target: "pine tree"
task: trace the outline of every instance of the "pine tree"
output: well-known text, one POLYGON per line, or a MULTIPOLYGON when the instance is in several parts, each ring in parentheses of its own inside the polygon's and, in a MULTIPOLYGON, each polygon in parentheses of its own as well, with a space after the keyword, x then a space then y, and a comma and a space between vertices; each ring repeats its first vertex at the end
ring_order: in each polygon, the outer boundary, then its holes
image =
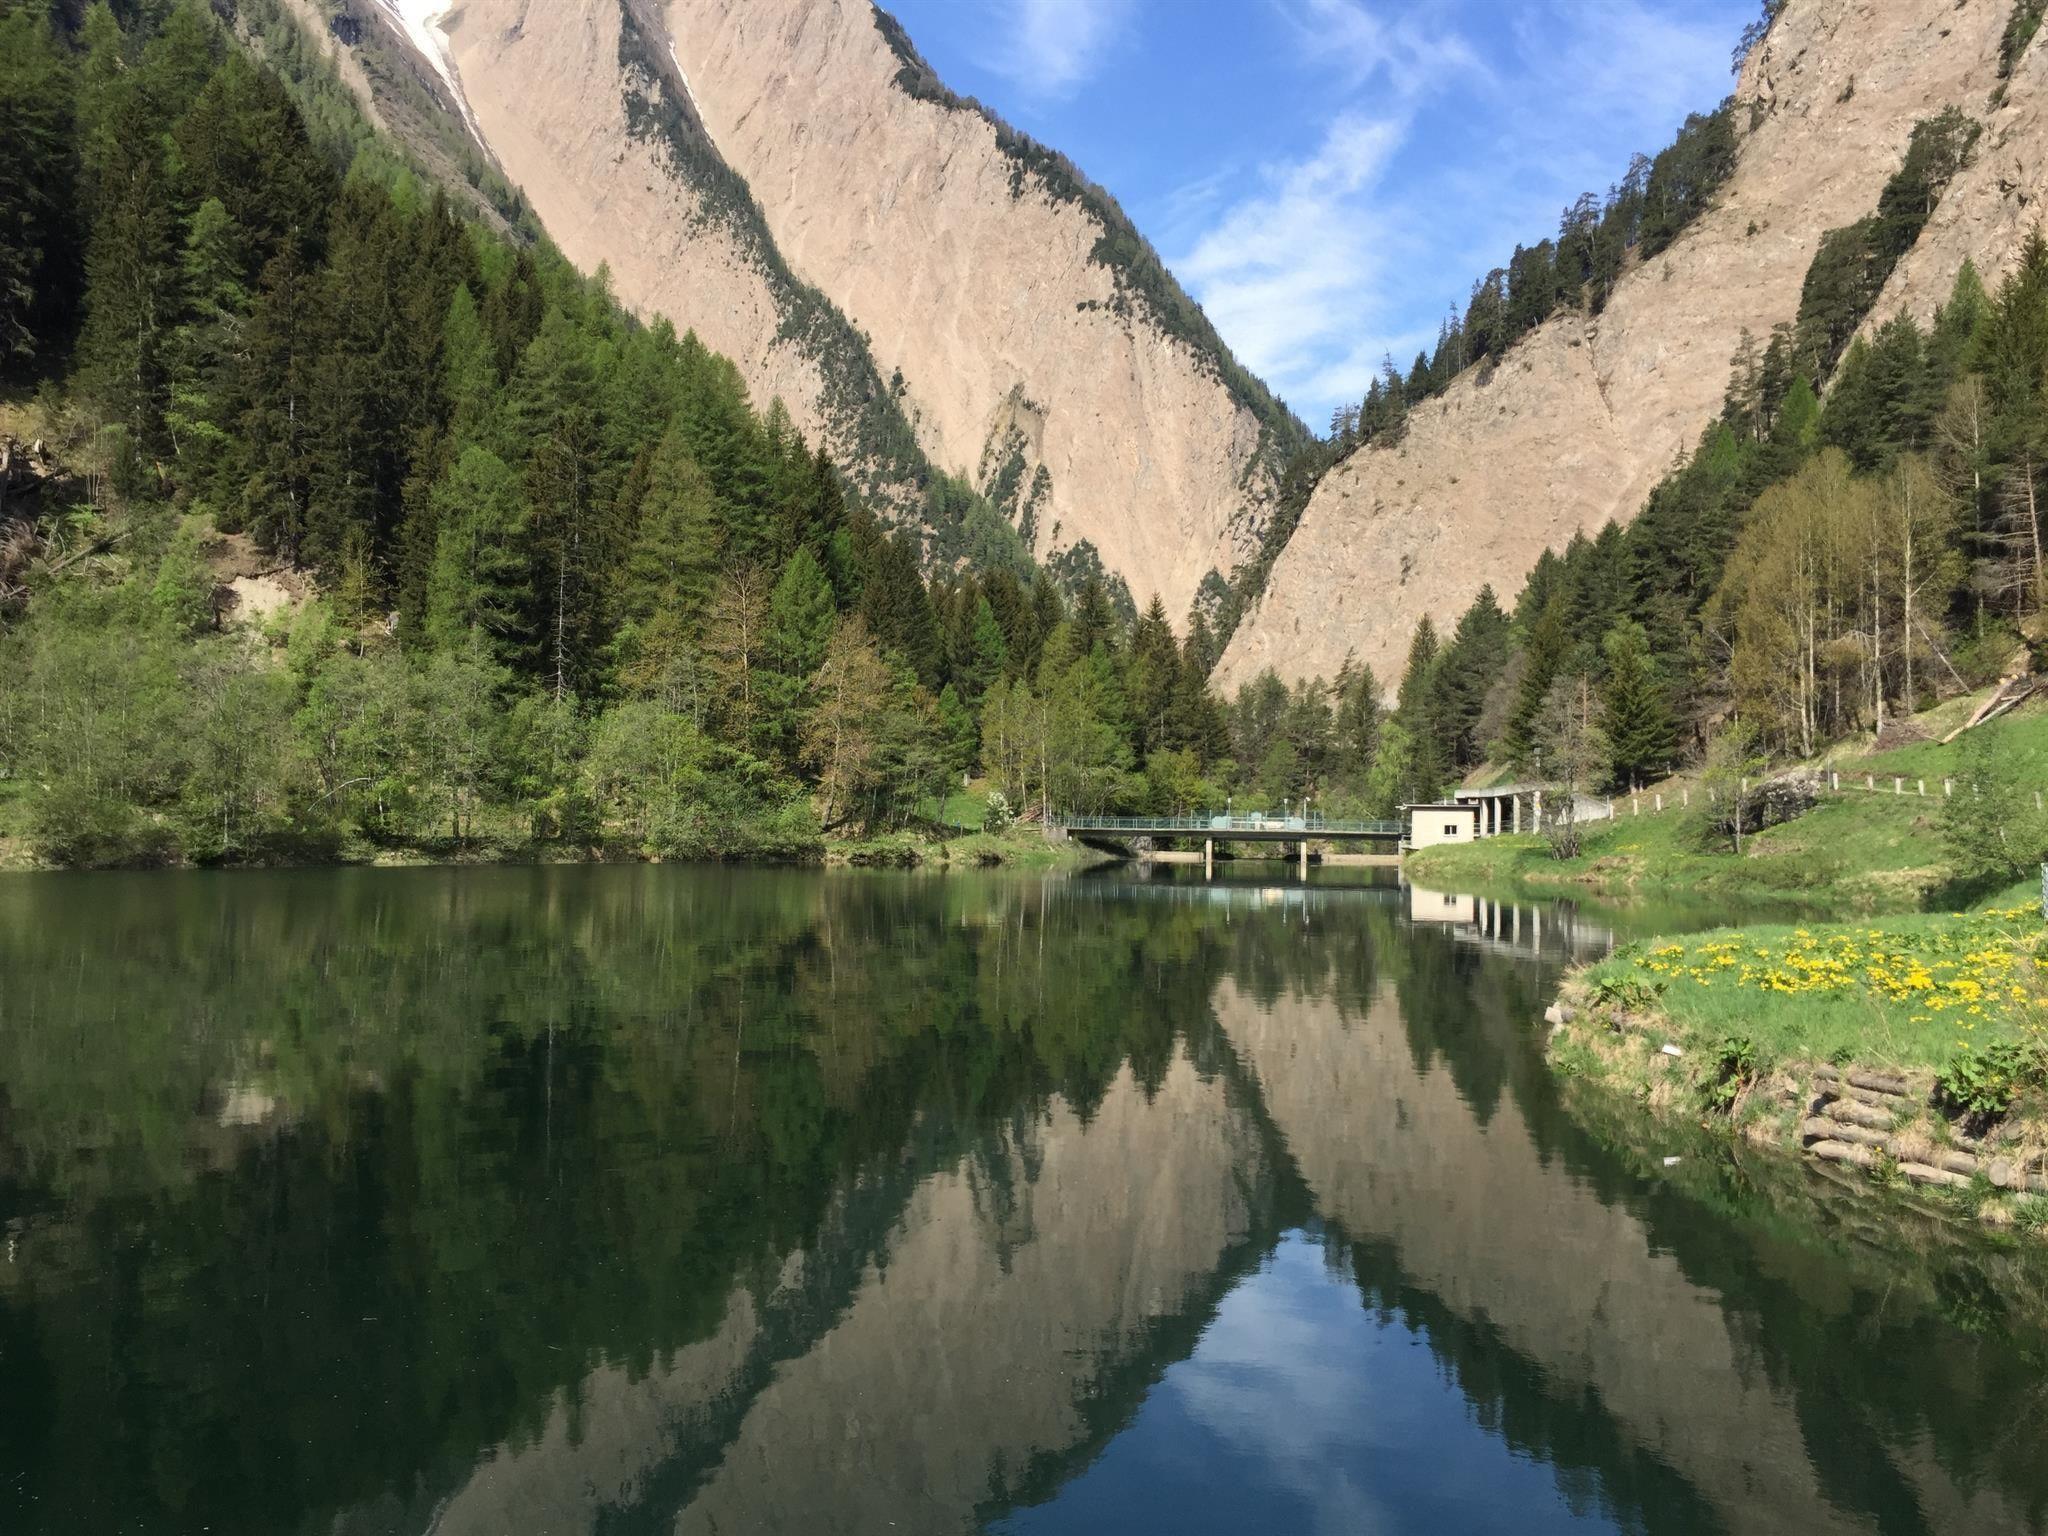
POLYGON ((289 246, 266 264, 248 323, 240 386, 240 446, 247 468, 241 519, 259 543, 296 563, 303 552, 310 490, 307 459, 306 379, 310 368, 311 340, 306 322, 311 284, 303 261, 289 246))
POLYGON ((1510 624, 1488 583, 1460 619, 1452 639, 1434 666, 1432 711, 1435 738, 1446 757, 1446 767, 1462 771, 1478 764, 1485 756, 1487 743, 1480 739, 1479 721, 1488 693, 1505 668, 1511 640, 1510 624))
POLYGON ((986 595, 976 594, 969 627, 967 656, 960 680, 964 698, 969 705, 977 704, 989 688, 1006 674, 1009 662, 1007 645, 992 605, 986 595))
POLYGON ((894 651, 911 669, 917 679, 928 687, 938 685, 944 650, 930 598, 918 570, 916 554, 911 539, 899 534, 883 538, 876 549, 876 565, 868 580, 861 601, 861 611, 872 637, 886 651, 894 651))
POLYGON ((1126 689, 1135 727, 1134 747, 1140 755, 1170 745, 1170 712, 1180 669, 1180 654, 1162 601, 1156 594, 1133 629, 1129 651, 1126 689))
POLYGON ((643 626, 663 614, 692 629, 701 623, 720 562, 721 548, 710 485, 688 448, 684 430, 673 424, 661 439, 649 461, 618 584, 616 606, 623 627, 643 626))

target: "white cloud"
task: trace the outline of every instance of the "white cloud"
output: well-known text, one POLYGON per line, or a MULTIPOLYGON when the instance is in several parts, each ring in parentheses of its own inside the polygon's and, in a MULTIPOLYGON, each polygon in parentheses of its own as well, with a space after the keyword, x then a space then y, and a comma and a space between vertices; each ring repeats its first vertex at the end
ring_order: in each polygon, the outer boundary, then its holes
POLYGON ((1066 94, 1090 77, 1128 26, 1136 0, 996 0, 985 8, 1006 27, 1005 33, 983 61, 987 67, 1011 79, 1032 95, 1051 98, 1066 94))
POLYGON ((1446 307, 1463 305, 1471 281, 1507 259, 1515 243, 1552 235, 1560 210, 1581 192, 1603 190, 1624 171, 1628 149, 1656 150, 1686 111, 1710 109, 1728 89, 1729 13, 1670 0, 1551 0, 1511 7, 1475 0, 1274 0, 1297 52, 1303 97, 1327 112, 1321 141, 1297 160, 1263 167, 1232 190, 1206 181, 1189 191, 1176 268, 1236 352, 1314 423, 1336 403, 1357 398, 1388 352, 1403 366, 1432 341, 1446 307))
POLYGON ((1334 322, 1360 290, 1375 286, 1386 253, 1373 228, 1371 192, 1408 134, 1406 121, 1346 112, 1331 122, 1316 153, 1296 164, 1265 168, 1262 189, 1229 206, 1176 267, 1247 364, 1272 379, 1294 381, 1315 373, 1334 322))

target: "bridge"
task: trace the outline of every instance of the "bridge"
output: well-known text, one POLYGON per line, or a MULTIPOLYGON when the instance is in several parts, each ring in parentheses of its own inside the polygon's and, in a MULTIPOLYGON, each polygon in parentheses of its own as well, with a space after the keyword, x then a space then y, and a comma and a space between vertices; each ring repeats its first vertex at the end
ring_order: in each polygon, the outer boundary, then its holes
POLYGON ((1329 820, 1319 814, 1275 816, 1259 813, 1182 816, 1095 816, 1055 813, 1050 824, 1091 845, 1102 843, 1127 844, 1138 839, 1172 839, 1202 842, 1204 869, 1212 873, 1216 842, 1292 843, 1298 845, 1301 871, 1306 876, 1309 842, 1398 843, 1408 834, 1405 822, 1388 820, 1329 820))

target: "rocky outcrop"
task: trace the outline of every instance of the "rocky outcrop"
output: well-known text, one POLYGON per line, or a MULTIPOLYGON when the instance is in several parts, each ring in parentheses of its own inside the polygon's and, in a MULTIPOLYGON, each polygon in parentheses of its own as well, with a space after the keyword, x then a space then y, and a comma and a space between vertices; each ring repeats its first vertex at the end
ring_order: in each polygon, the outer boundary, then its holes
POLYGON ((616 294, 643 316, 663 315, 737 361, 757 401, 781 397, 801 431, 819 437, 876 502, 913 516, 934 470, 971 482, 1024 534, 1031 552, 1062 570, 1101 565, 1142 603, 1156 590, 1178 617, 1211 570, 1226 576, 1255 551, 1272 507, 1278 461, 1303 431, 1229 353, 1114 205, 1066 163, 945 90, 893 22, 865 0, 471 0, 438 19, 431 3, 384 4, 387 45, 446 39, 426 65, 564 252, 586 270, 607 265, 616 294))
POLYGON ((2048 102, 2041 93, 2048 84, 2048 37, 2038 37, 2017 63, 2010 80, 1981 101, 1959 103, 1984 125, 1971 161, 1950 183, 1919 239, 1894 272, 1872 315, 1875 322, 1905 309, 1924 321, 1949 295, 1964 260, 1972 261, 1990 286, 2013 265, 2024 242, 2048 215, 2048 102))
MULTIPOLYGON (((1625 522, 1719 409, 1742 331, 1759 337, 1796 314, 1802 280, 1823 232, 1871 213, 1917 121, 1953 104, 1980 115, 1996 82, 1998 43, 2010 7, 1981 0, 1793 0, 1745 63, 1736 89, 1739 165, 1714 205, 1665 252, 1627 273, 1601 316, 1560 315, 1526 338, 1492 370, 1473 369, 1442 397, 1415 410, 1401 445, 1358 452, 1325 476, 1271 573, 1262 602, 1243 620, 1219 668, 1219 683, 1233 687, 1271 666, 1287 677, 1331 676, 1353 650, 1389 689, 1398 679, 1414 624, 1425 614, 1450 624, 1486 582, 1507 602, 1541 553, 1612 520, 1625 522)), ((1972 187, 2016 175, 2030 187, 2043 170, 2022 167, 2036 101, 2023 80, 2012 82, 2009 131, 1945 197, 1922 248, 1973 249, 1997 218, 1972 187)), ((1893 284, 1921 305, 1946 290, 1942 257, 1915 253, 1893 284)))

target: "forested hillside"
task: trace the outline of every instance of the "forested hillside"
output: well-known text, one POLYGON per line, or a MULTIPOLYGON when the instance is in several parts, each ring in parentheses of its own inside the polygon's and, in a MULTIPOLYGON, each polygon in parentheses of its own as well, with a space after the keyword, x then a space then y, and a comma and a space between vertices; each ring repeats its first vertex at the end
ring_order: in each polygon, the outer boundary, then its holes
MULTIPOLYGON (((2048 594, 2040 515, 2042 455, 2048 424, 2048 244, 2037 234, 1994 295, 1967 265, 1928 329, 1902 314, 1846 347, 1822 404, 1806 375, 1785 364, 1803 324, 1744 354, 1720 417, 1634 521, 1545 556, 1508 609, 1486 588, 1446 636, 1425 618, 1415 632, 1396 708, 1377 740, 1375 771, 1419 799, 1488 760, 1588 788, 1627 788, 1703 762, 1757 771, 1770 759, 1810 757, 1834 742, 1883 736, 1888 725, 1948 695, 2033 666, 2045 632, 2039 618, 2048 594)), ((1302 701, 1320 685, 1290 691, 1268 674, 1262 687, 1302 701)), ((1808 292, 1815 308, 1834 304, 1824 277, 1808 292)))
POLYGON ((74 30, 60 11, 26 0, 0 18, 8 158, 0 191, 11 452, 0 572, 0 814, 41 857, 66 862, 307 857, 407 846, 451 852, 536 846, 723 855, 801 853, 830 833, 914 822, 984 756, 1012 804, 1199 803, 1228 750, 1202 628, 1178 644, 1159 606, 1129 626, 1094 578, 1068 603, 1045 575, 1008 564, 924 580, 914 540, 891 536, 775 405, 751 404, 733 365, 659 322, 643 327, 543 242, 515 243, 472 222, 369 134, 307 130, 346 112, 349 97, 303 55, 288 86, 199 0, 91 6, 74 30), (257 570, 260 590, 303 600, 239 604, 229 575, 257 570))
POLYGON ((1881 319, 1905 307, 1926 325, 1968 255, 1994 283, 2008 269, 2031 222, 2042 129, 2028 105, 2042 61, 2028 48, 2004 65, 2009 0, 1958 6, 1947 0, 1770 0, 1743 39, 1731 98, 1690 121, 1660 153, 1636 160, 1602 197, 1581 196, 1562 211, 1554 238, 1525 245, 1461 296, 1422 368, 1385 372, 1357 414, 1339 414, 1331 467, 1300 502, 1299 522, 1228 645, 1222 675, 1234 687, 1271 665, 1290 680, 1333 674, 1349 649, 1385 676, 1397 674, 1419 617, 1447 631, 1489 580, 1501 596, 1526 579, 1543 552, 1632 519, 1717 413, 1745 329, 1761 350, 1777 326, 1798 323, 1789 365, 1820 383, 1827 367, 1815 351, 1845 344, 1844 320, 1882 296, 1881 319), (1800 321, 1803 291, 1817 264, 1834 276, 1838 309, 1800 321), (1931 218, 1939 222, 1939 257, 1901 260, 1931 218))

